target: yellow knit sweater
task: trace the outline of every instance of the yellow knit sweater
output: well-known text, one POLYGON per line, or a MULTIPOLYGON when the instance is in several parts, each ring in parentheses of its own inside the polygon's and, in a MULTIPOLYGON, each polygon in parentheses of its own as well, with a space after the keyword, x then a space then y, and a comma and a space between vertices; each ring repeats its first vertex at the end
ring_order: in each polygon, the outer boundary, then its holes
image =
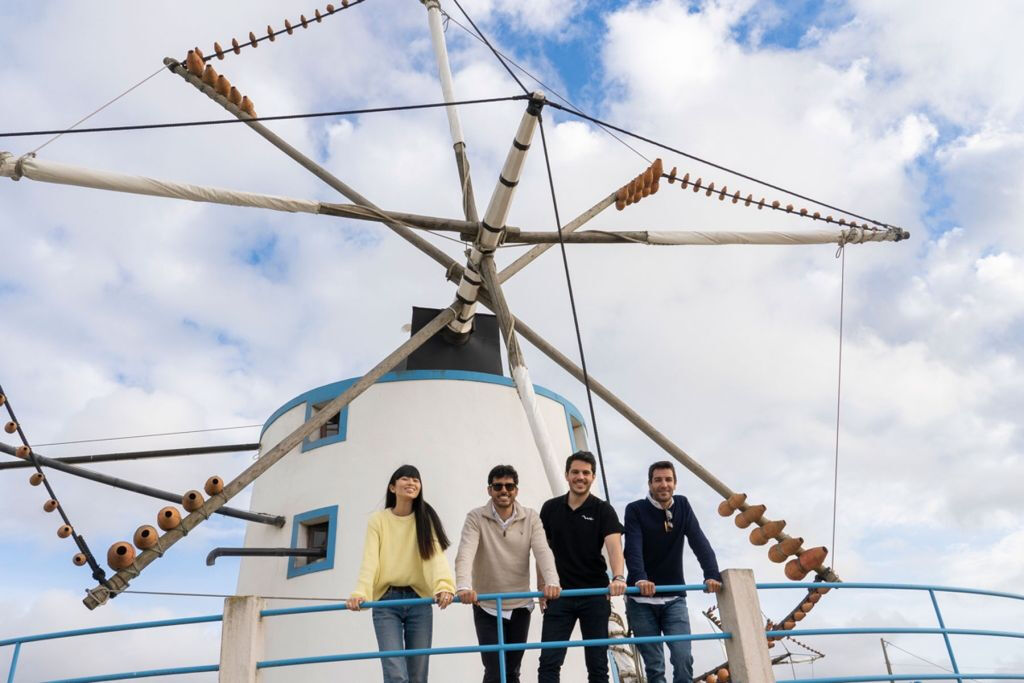
POLYGON ((378 600, 386 591, 389 586, 409 586, 421 597, 432 597, 439 592, 455 592, 454 580, 447 560, 435 537, 435 552, 429 560, 424 560, 419 556, 414 515, 396 516, 390 508, 373 513, 368 524, 361 567, 356 588, 350 595, 370 600, 378 600))

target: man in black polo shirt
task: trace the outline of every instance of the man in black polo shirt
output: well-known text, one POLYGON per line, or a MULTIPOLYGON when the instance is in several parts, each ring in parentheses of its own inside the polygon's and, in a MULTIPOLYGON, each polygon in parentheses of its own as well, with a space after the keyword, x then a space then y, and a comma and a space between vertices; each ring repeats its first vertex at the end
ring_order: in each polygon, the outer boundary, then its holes
MULTIPOLYGON (((598 588, 608 587, 610 595, 621 595, 625 592, 624 559, 621 543, 622 526, 613 507, 590 493, 596 471, 596 460, 590 452, 578 451, 567 458, 565 475, 569 488, 568 494, 547 500, 541 508, 540 514, 563 589, 598 588), (609 586, 606 564, 601 553, 603 547, 607 550, 613 576, 609 586)), ((542 629, 542 641, 568 641, 578 619, 583 639, 608 639, 609 599, 606 595, 570 597, 563 596, 547 604, 542 629)), ((560 679, 560 670, 566 655, 566 649, 541 649, 537 683, 557 683, 560 679)), ((608 683, 607 647, 585 647, 585 657, 589 683, 608 683)))

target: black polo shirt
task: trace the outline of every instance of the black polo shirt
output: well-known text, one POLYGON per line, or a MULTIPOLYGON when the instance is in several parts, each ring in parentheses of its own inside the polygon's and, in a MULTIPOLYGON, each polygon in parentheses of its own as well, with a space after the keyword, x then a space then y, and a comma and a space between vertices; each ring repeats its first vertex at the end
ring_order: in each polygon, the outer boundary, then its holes
POLYGON ((609 583, 606 564, 602 552, 605 536, 624 532, 614 507, 592 494, 575 511, 569 507, 567 494, 546 501, 541 508, 540 515, 549 544, 553 552, 562 589, 607 587, 609 583))

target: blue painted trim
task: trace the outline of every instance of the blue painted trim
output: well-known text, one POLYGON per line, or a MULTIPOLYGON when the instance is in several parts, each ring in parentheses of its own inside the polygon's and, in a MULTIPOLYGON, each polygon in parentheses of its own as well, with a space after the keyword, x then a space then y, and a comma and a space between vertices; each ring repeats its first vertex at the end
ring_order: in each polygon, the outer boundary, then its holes
MULTIPOLYGON (((381 377, 376 383, 433 380, 470 381, 500 385, 515 388, 514 381, 506 376, 479 372, 452 370, 413 370, 389 373, 381 377)), ((263 425, 260 438, 269 426, 283 414, 304 403, 306 404, 306 420, 312 415, 312 405, 333 399, 342 393, 356 382, 360 378, 350 378, 312 389, 297 396, 278 408, 263 425)), ((564 397, 541 386, 534 385, 535 394, 560 403, 564 408, 570 443, 574 452, 582 446, 577 444, 572 423, 573 418, 586 430, 586 422, 578 409, 564 397)), ((303 442, 300 449, 304 452, 332 443, 344 441, 347 435, 348 406, 340 412, 339 423, 339 434, 325 439, 303 442)))
POLYGON ((298 557, 289 557, 287 567, 287 578, 291 579, 306 574, 333 569, 338 521, 338 505, 315 509, 295 515, 293 521, 291 543, 290 548, 298 548, 300 529, 306 524, 328 522, 327 552, 323 559, 303 565, 297 565, 298 557))

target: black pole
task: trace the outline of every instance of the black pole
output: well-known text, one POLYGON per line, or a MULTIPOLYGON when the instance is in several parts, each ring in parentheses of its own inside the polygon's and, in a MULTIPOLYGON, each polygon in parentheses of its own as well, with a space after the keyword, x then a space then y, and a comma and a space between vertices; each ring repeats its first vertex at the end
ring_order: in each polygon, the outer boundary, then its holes
MULTIPOLYGON (((260 443, 238 444, 141 451, 110 453, 56 458, 52 460, 64 463, 73 464, 108 462, 166 457, 251 451, 257 451, 260 443)), ((31 463, 22 461, 0 463, 0 470, 25 468, 32 467, 31 463)))
MULTIPOLYGON (((33 456, 38 464, 76 476, 144 495, 174 503, 181 504, 182 495, 99 473, 43 456, 33 451, 33 456)), ((285 523, 285 517, 251 512, 225 507, 218 508, 214 513, 246 520, 279 527, 283 527, 285 523)), ((16 449, 5 443, 0 443, 0 452, 15 455, 16 449)))
POLYGON ((276 557, 285 556, 295 556, 313 558, 323 558, 327 551, 323 548, 240 548, 218 547, 211 551, 206 558, 207 566, 213 566, 218 557, 233 556, 276 557))

